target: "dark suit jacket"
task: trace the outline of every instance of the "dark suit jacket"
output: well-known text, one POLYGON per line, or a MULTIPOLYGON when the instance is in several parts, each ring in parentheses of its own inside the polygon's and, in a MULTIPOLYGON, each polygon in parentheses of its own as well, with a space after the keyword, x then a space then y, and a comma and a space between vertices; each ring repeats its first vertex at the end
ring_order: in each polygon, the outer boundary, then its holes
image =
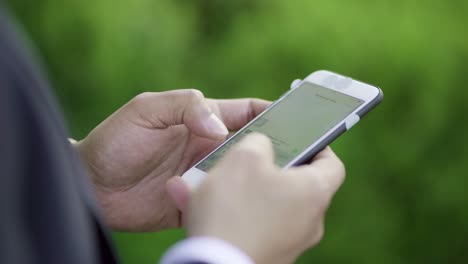
POLYGON ((107 238, 105 229, 99 220, 97 207, 88 184, 88 180, 78 160, 67 141, 68 135, 53 97, 49 91, 47 82, 43 79, 29 56, 25 53, 18 36, 14 31, 5 9, 0 2, 0 214, 0 263, 49 263, 72 264, 115 263, 116 259, 107 238))

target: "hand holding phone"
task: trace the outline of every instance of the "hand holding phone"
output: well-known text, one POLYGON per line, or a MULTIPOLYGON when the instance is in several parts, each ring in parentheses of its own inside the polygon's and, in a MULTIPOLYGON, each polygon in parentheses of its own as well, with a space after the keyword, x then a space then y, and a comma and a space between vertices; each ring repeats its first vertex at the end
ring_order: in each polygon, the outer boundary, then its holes
POLYGON ((261 133, 269 137, 273 144, 276 165, 284 169, 303 164, 309 161, 320 151, 343 133, 351 128, 383 99, 383 93, 379 88, 332 72, 322 70, 312 73, 302 81, 296 82, 295 86, 239 131, 181 176, 192 188, 197 187, 207 175, 207 171, 211 169, 229 149, 241 139, 250 133, 255 132, 261 133))
POLYGON ((324 217, 333 196, 343 181, 345 175, 343 165, 336 155, 328 147, 319 153, 311 164, 284 170, 274 164, 273 144, 266 136, 256 133, 251 133, 230 149, 226 155, 211 171, 203 183, 191 194, 189 208, 183 211, 188 235, 192 237, 215 238, 241 250, 235 256, 214 251, 212 261, 222 263, 251 263, 239 259, 243 252, 256 263, 292 263, 305 250, 316 245, 321 239, 324 232, 324 217))

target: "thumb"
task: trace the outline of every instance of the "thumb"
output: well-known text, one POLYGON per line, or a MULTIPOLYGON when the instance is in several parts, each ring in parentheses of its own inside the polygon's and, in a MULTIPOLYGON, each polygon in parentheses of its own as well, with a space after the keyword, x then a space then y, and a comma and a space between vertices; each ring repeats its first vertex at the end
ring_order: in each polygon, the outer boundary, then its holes
POLYGON ((213 112, 207 103, 203 95, 200 91, 193 89, 184 89, 158 93, 144 93, 139 95, 133 99, 130 105, 137 113, 137 118, 144 119, 145 124, 149 124, 152 128, 163 129, 171 126, 184 124, 188 129, 196 135, 207 138, 218 139, 224 139, 229 133, 226 127, 223 123, 213 112))
MULTIPOLYGON (((225 156, 213 170, 218 169, 222 171, 232 171, 236 170, 241 171, 248 169, 257 168, 267 165, 268 166, 274 166, 274 149, 271 140, 265 135, 255 132, 253 132, 244 137, 227 152, 225 156)), ((242 174, 244 173, 240 172, 238 173, 242 174)))

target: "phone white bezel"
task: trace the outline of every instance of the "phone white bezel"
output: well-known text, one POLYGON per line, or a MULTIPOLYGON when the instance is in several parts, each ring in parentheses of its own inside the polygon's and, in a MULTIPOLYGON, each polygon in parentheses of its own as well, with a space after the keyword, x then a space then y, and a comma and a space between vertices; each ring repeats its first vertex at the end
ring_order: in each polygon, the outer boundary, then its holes
MULTIPOLYGON (((336 73, 324 70, 320 70, 313 73, 306 77, 304 81, 319 85, 345 94, 365 101, 366 102, 357 109, 362 108, 365 104, 370 102, 376 98, 379 95, 380 91, 377 87, 353 79, 336 73)), ((356 108, 356 112, 358 111, 356 108)))
MULTIPOLYGON (((239 133, 247 126, 263 115, 268 109, 273 107, 296 88, 305 82, 319 85, 326 88, 363 100, 365 102, 357 108, 345 118, 332 128, 302 152, 294 159, 282 168, 287 169, 295 164, 318 145, 330 136, 341 126, 345 125, 347 130, 348 130, 359 121, 360 117, 356 114, 376 99, 380 93, 380 89, 374 86, 350 78, 336 73, 324 70, 320 70, 313 73, 306 77, 304 80, 293 83, 293 87, 265 110, 264 112, 259 115, 234 134, 231 138, 235 137, 239 133)), ((198 186, 207 174, 207 173, 197 168, 196 167, 208 157, 226 144, 231 139, 228 139, 198 162, 194 166, 184 173, 182 177, 191 188, 198 186)))

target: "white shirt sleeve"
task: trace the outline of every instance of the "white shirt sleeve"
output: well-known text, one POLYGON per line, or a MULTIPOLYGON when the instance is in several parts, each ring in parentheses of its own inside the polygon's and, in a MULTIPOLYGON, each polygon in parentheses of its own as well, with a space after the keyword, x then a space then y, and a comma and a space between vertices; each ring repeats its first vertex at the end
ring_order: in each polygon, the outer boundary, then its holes
POLYGON ((163 264, 179 264, 197 262, 213 264, 254 264, 251 258, 239 249, 228 243, 220 239, 209 237, 194 237, 183 240, 171 247, 163 257, 160 263, 163 264))

